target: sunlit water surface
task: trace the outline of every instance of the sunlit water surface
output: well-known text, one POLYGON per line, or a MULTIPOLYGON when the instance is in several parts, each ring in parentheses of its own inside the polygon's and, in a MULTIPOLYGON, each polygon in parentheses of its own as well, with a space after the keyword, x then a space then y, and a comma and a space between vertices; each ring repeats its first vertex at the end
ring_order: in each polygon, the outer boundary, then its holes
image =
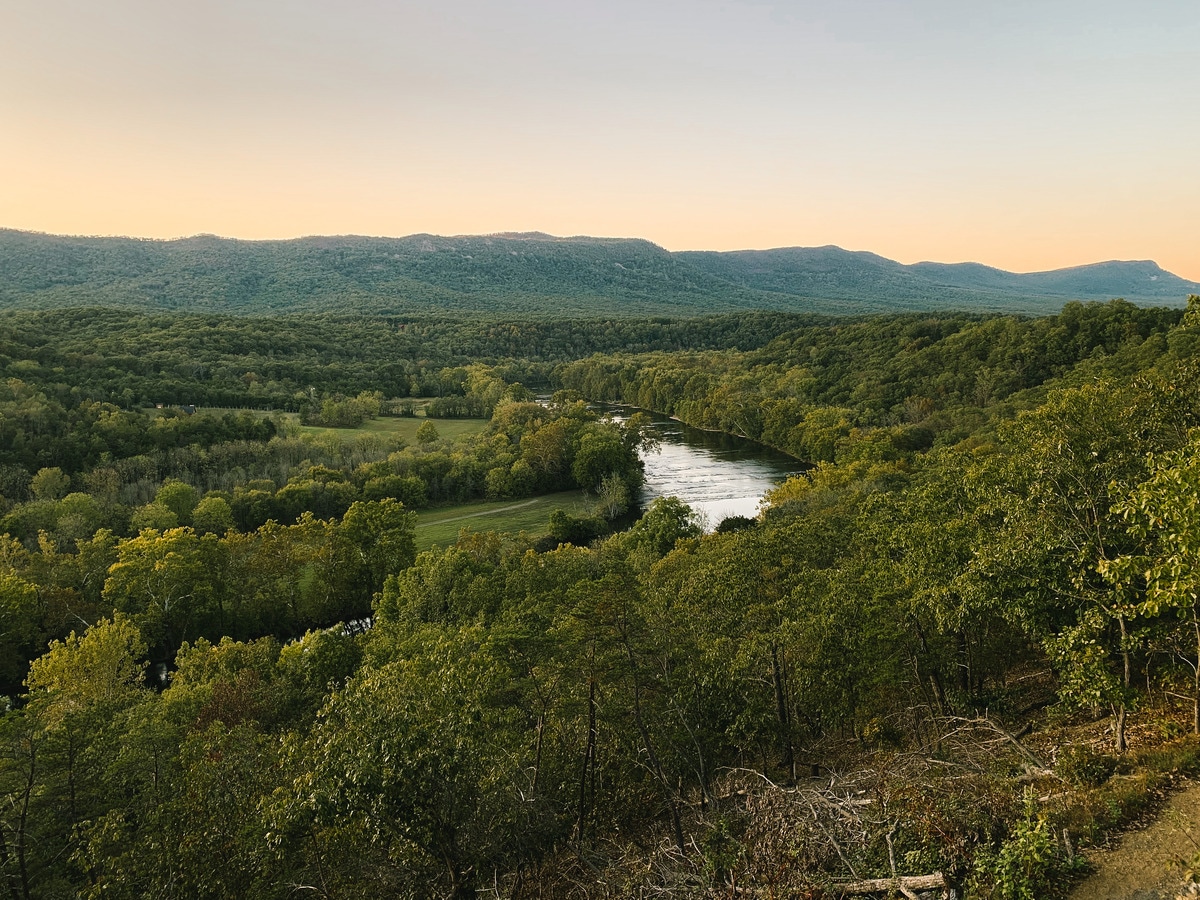
MULTIPOLYGON (((643 453, 645 469, 643 505, 663 496, 676 496, 703 515, 709 531, 729 516, 755 517, 763 493, 789 477, 808 468, 801 461, 751 441, 727 435, 695 429, 664 416, 650 414, 653 432, 660 445, 657 450, 643 453)), ((611 407, 614 416, 620 418, 632 413, 631 409, 611 407)))

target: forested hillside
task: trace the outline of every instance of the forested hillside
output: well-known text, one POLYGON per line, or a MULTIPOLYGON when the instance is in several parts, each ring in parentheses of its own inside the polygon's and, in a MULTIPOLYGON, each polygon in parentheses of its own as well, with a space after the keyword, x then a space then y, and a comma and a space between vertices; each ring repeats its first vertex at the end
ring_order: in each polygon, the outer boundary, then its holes
POLYGON ((915 314, 823 319, 782 315, 551 323, 161 315, 73 310, 9 313, 0 322, 0 532, 0 682, 9 699, 0 724, 0 875, 10 897, 579 897, 836 897, 952 889, 969 898, 1061 898, 1088 845, 1146 810, 1170 779, 1200 771, 1200 296, 1185 311, 1117 303, 1069 304, 1054 317, 915 314), (769 443, 817 465, 770 492, 757 519, 729 520, 705 534, 687 506, 668 498, 620 518, 638 494, 645 422, 604 418, 586 400, 619 400, 769 443), (454 545, 416 552, 413 512, 443 503, 529 497, 571 487, 594 499, 590 516, 555 516, 544 535, 463 532, 454 545), (340 434, 306 434, 272 413, 171 408, 207 395, 227 406, 286 406, 340 434), (415 414, 427 415, 413 440, 353 431, 362 420, 415 414), (435 426, 461 411, 488 418, 478 432, 450 441, 435 426))
POLYGON ((975 265, 901 264, 867 253, 853 253, 834 247, 729 252, 669 252, 645 240, 554 237, 537 233, 446 237, 420 234, 402 238, 314 237, 283 241, 239 241, 204 235, 172 241, 54 236, 0 229, 0 309, 105 306, 145 310, 264 315, 302 312, 414 316, 478 314, 558 317, 693 315, 758 309, 827 314, 961 310, 1049 314, 1069 300, 1106 300, 1121 297, 1138 302, 1183 306, 1187 295, 1200 289, 1148 262, 1114 262, 1023 276, 975 265))
POLYGON ((7 307, 103 305, 196 312, 242 313, 319 312, 390 314, 535 313, 554 315, 689 315, 745 309, 798 308, 794 301, 736 287, 680 262, 663 249, 641 240, 563 239, 532 235, 443 238, 424 234, 404 238, 318 237, 286 241, 240 241, 203 236, 171 241, 57 237, 0 230, 0 304, 7 307))
POLYGON ((1053 312, 1065 300, 1125 298, 1136 301, 1179 305, 1200 286, 1165 271, 1152 261, 1113 261, 1044 272, 1018 274, 973 263, 950 264, 926 262, 904 265, 868 252, 853 252, 831 246, 812 248, 785 248, 757 251, 710 252, 696 251, 676 253, 677 257, 714 276, 748 288, 799 296, 851 299, 870 297, 887 298, 895 309, 923 309, 966 308, 1028 312, 1053 312))

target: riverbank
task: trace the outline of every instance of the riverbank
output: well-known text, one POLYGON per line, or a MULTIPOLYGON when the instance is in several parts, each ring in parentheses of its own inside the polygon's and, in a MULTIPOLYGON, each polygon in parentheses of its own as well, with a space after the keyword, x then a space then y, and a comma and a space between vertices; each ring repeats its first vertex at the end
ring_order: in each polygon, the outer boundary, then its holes
POLYGON ((655 412, 622 405, 603 403, 595 406, 624 417, 641 412, 648 418, 650 435, 657 444, 656 448, 642 453, 645 478, 640 505, 647 506, 657 498, 674 496, 686 503, 706 520, 707 530, 711 530, 730 516, 755 517, 763 495, 784 480, 809 468, 804 462, 758 442, 723 432, 698 429, 676 418, 655 412))

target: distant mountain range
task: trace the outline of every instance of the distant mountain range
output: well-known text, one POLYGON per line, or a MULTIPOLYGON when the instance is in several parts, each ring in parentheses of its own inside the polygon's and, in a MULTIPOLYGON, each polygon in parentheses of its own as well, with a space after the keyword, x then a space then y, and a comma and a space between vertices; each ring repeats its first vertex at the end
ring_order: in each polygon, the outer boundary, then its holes
POLYGON ((671 253, 643 239, 560 238, 538 233, 445 237, 419 234, 401 238, 313 237, 281 241, 244 241, 204 235, 169 241, 116 238, 66 237, 0 229, 0 309, 97 306, 251 314, 302 312, 389 314, 684 315, 757 309, 836 314, 957 309, 1042 314, 1056 312, 1068 300, 1105 300, 1121 297, 1140 304, 1183 306, 1200 285, 1177 277, 1150 261, 1114 261, 1032 274, 1017 274, 973 263, 904 265, 873 254, 826 247, 724 252, 695 251, 671 253))

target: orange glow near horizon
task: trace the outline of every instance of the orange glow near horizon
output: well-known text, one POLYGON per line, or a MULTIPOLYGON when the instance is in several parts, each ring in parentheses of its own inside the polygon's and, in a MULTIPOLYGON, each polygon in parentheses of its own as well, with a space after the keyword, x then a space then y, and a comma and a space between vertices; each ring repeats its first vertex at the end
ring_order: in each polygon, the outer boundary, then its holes
POLYGON ((498 8, 472 0, 442 6, 353 1, 342 17, 313 2, 217 3, 208 11, 165 9, 146 0, 118 0, 102 9, 75 0, 0 12, 0 227, 56 233, 171 238, 206 232, 244 239, 279 239, 315 234, 468 234, 519 231, 645 238, 672 250, 835 245, 909 261, 978 262, 1022 273, 1114 259, 1152 259, 1179 276, 1200 281, 1200 177, 1192 155, 1200 125, 1183 98, 1200 95, 1191 49, 1200 25, 1185 3, 1162 1, 1135 22, 1130 13, 1080 19, 1068 10, 948 11, 934 0, 848 0, 845 13, 812 1, 781 11, 770 4, 615 0, 605 8, 524 0, 498 8))

